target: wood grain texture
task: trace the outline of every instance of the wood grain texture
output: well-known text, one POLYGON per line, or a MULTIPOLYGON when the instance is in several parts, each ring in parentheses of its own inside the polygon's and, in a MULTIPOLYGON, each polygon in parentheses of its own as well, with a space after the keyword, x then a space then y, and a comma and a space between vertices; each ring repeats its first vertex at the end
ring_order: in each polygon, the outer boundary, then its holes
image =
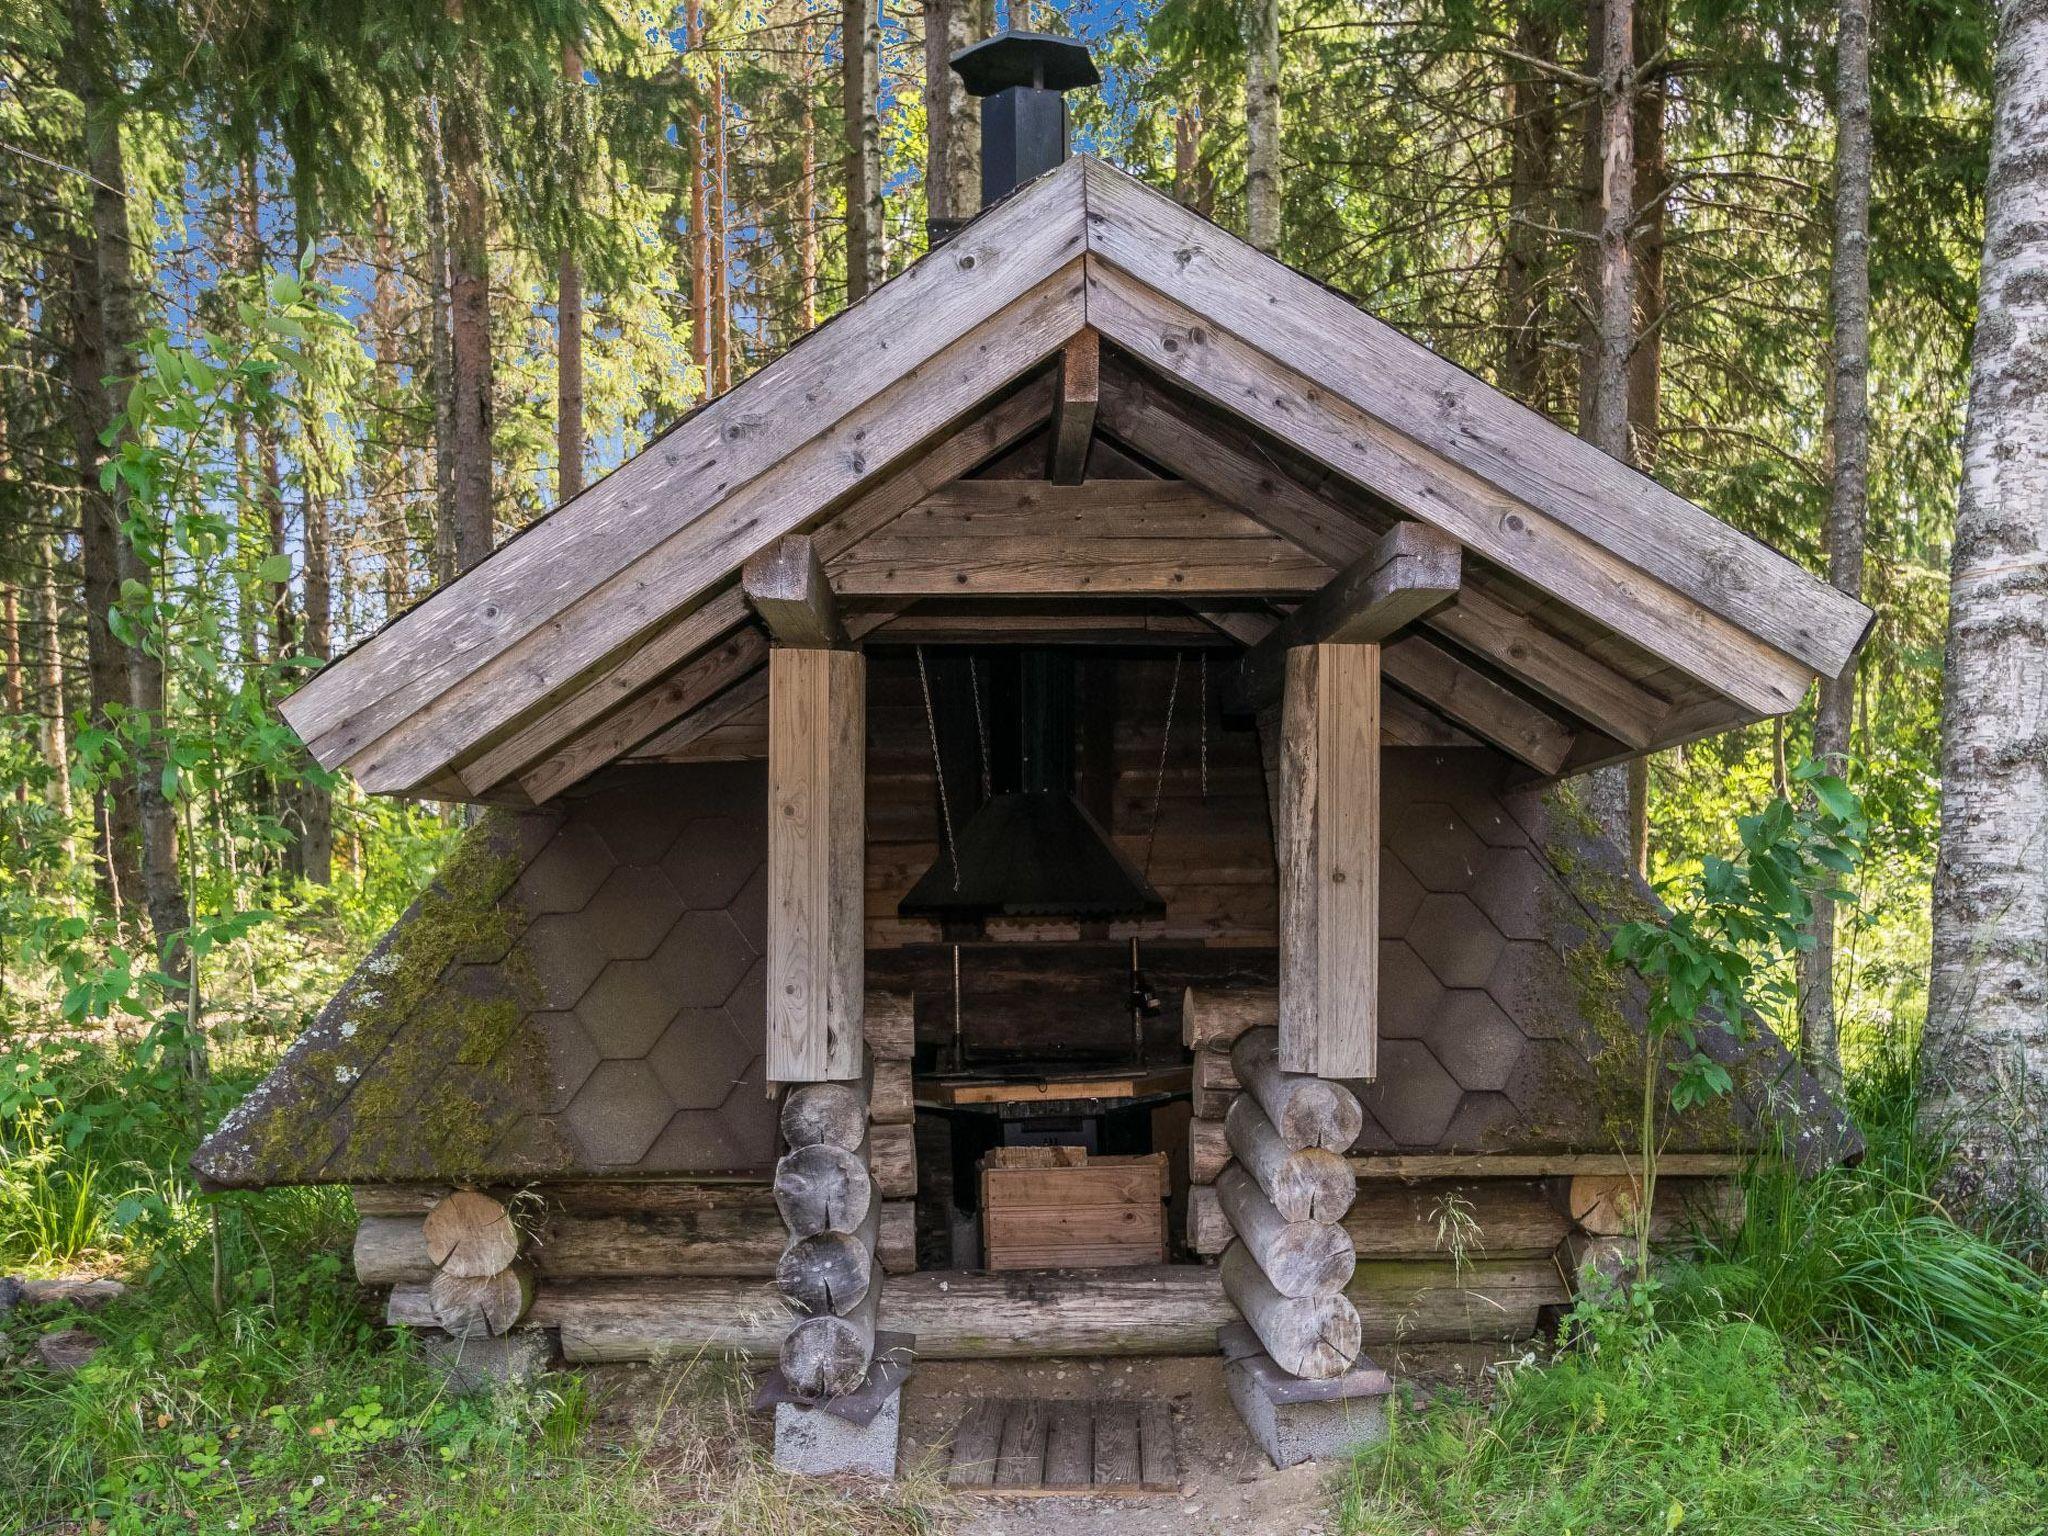
POLYGON ((1546 776, 1557 775, 1571 753, 1573 738, 1570 728, 1425 637, 1411 635, 1385 647, 1380 658, 1384 677, 1441 714, 1546 776))
POLYGON ((826 1231, 851 1232, 859 1230, 875 1200, 874 1182, 861 1153, 823 1143, 790 1151, 779 1160, 774 1177, 775 1202, 790 1236, 799 1238, 826 1231))
POLYGON ((1681 671, 1741 704, 1766 713, 1794 708, 1817 670, 1777 650, 1742 627, 1649 577, 1633 563, 1398 432, 1302 374, 1282 367, 1202 315, 1090 257, 1088 307, 1090 321, 1140 360, 1343 473, 1347 478, 1643 646, 1681 671))
POLYGON ((861 1074, 863 1049, 865 810, 865 658, 854 652, 778 649, 771 653, 768 860, 769 900, 767 1075, 771 1081, 800 1082, 855 1078, 861 1074))
MULTIPOLYGON (((1817 671, 1836 676, 1852 656, 1869 622, 1869 610, 1829 588, 1783 556, 1734 529, 1304 276, 1250 248, 1129 176, 1090 159, 1084 167, 1090 261, 1113 266, 1201 314, 1360 412, 1394 425, 1414 443, 1628 562, 1817 671)), ((1091 322, 1113 339, 1124 339, 1090 305, 1091 322)))
POLYGON ((1324 1148, 1288 1148, 1257 1100, 1246 1093, 1233 1103, 1224 1122, 1226 1139, 1235 1158, 1287 1220, 1341 1221, 1356 1197, 1357 1182, 1341 1154, 1324 1148))
POLYGON ((838 611, 837 597, 827 579, 813 539, 805 534, 787 534, 748 559, 742 568, 741 587, 746 600, 778 644, 799 648, 832 648, 844 646, 848 639, 838 611))
MULTIPOLYGON (((1242 428, 1217 419, 1191 420, 1186 408, 1127 371, 1118 371, 1107 390, 1103 410, 1105 426, 1178 475, 1263 522, 1319 558, 1341 567, 1364 556, 1378 535, 1374 525, 1337 502, 1327 486, 1311 486, 1274 463, 1242 428)), ((1424 619, 1425 627, 1454 640, 1617 739, 1642 748, 1661 738, 1660 725, 1670 710, 1666 702, 1565 638, 1530 620, 1487 591, 1487 573, 1467 569, 1458 601, 1424 619)), ((1238 638, 1255 644, 1262 631, 1238 638)))
POLYGON ((845 1082, 819 1082, 794 1084, 785 1092, 779 1119, 784 1144, 791 1150, 824 1143, 857 1152, 867 1137, 868 1102, 860 1084, 845 1082))
POLYGON ((1093 330, 1084 329, 1064 346, 1055 375, 1056 390, 1048 436, 1046 479, 1056 485, 1078 485, 1083 480, 1093 439, 1100 394, 1100 363, 1099 338, 1093 330))
POLYGON ((834 589, 848 596, 1246 595, 1301 594, 1321 587, 1332 575, 1329 567, 1252 519, 1179 482, 1111 480, 1064 486, 1032 481, 970 480, 949 485, 828 564, 834 589))
POLYGON ((1241 1035, 1232 1050, 1232 1066, 1245 1090, 1269 1120, 1282 1142, 1292 1150, 1315 1147, 1341 1153, 1353 1145, 1363 1125, 1363 1111, 1355 1095, 1341 1083, 1313 1075, 1290 1072, 1280 1062, 1281 1037, 1277 1030, 1256 1029, 1241 1035))
POLYGON ((1275 1290, 1288 1299, 1328 1297, 1340 1292, 1349 1280, 1356 1263, 1351 1236, 1340 1224, 1313 1220, 1291 1220, 1281 1214, 1242 1166, 1232 1165, 1220 1175, 1214 1188, 1226 1219, 1275 1290))
POLYGON ((1378 936, 1380 829, 1380 646, 1316 644, 1286 652, 1276 824, 1280 916, 1279 1063, 1284 1071, 1338 1078, 1372 1079, 1377 1071, 1378 936))
MULTIPOLYGON (((916 375, 921 394, 946 393, 950 380, 935 379, 941 354, 1075 262, 1083 246, 1080 166, 1063 167, 997 208, 935 254, 810 335, 520 538, 366 642, 341 666, 317 677, 286 706, 287 718, 328 767, 353 757, 459 682, 472 681, 551 620, 562 620, 586 598, 605 608, 606 586, 625 568, 680 535, 687 546, 672 592, 682 597, 711 560, 726 569, 810 514, 796 497, 787 502, 788 524, 738 531, 728 510, 736 493, 794 457, 792 449, 826 441, 842 461, 847 486, 913 446, 939 423, 918 411, 895 432, 864 439, 853 424, 908 376, 916 375)), ((1079 305, 1069 305, 1059 332, 1035 337, 1016 355, 1002 344, 1015 327, 999 325, 977 363, 973 384, 982 393, 1020 373, 1080 329, 1079 305)), ((610 646, 595 632, 560 659, 572 673, 595 664, 610 646)), ((505 723, 536 701, 531 686, 472 717, 505 723)), ((639 630, 659 617, 637 608, 614 615, 608 633, 639 630)), ((969 402, 955 398, 942 420, 969 402)))
POLYGON ((1281 693, 1285 678, 1287 652, 1294 647, 1321 643, 1378 644, 1457 597, 1461 584, 1460 548, 1454 540, 1427 525, 1404 521, 1380 537, 1369 551, 1302 602, 1240 660, 1235 683, 1239 709, 1250 714, 1281 693))
MULTIPOLYGON (((464 781, 499 781, 524 766, 566 750, 576 737, 686 662, 719 633, 745 620, 747 609, 736 582, 691 615, 664 626, 599 671, 598 675, 476 758, 464 771, 464 781)), ((822 559, 858 540, 929 493, 1015 441, 1041 422, 1052 385, 1041 380, 986 408, 900 468, 861 492, 813 533, 822 559)))
POLYGON ((478 1191, 457 1190, 438 1201, 425 1217, 422 1233, 428 1257, 437 1267, 453 1275, 468 1278, 483 1278, 504 1271, 518 1255, 520 1238, 503 1203, 478 1191))
POLYGON ((1309 1380, 1325 1380, 1342 1374, 1355 1360, 1362 1345, 1362 1325, 1356 1308, 1345 1295, 1300 1299, 1281 1296, 1242 1239, 1226 1249, 1219 1269, 1225 1295, 1259 1338, 1274 1362, 1290 1374, 1309 1380))
POLYGON ((1187 988, 1182 997, 1182 1043, 1191 1050, 1228 1053, 1238 1037, 1251 1028, 1278 1026, 1278 990, 1270 988, 1203 989, 1187 988))

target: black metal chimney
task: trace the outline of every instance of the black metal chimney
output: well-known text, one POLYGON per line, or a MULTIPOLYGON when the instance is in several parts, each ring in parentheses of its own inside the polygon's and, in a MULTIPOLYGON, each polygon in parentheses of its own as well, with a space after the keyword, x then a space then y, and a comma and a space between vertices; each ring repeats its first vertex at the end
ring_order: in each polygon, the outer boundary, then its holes
POLYGON ((1039 33, 1008 30, 955 54, 949 62, 969 94, 981 99, 982 208, 988 207, 1032 179, 1066 160, 1068 152, 1068 121, 1064 92, 1101 83, 1086 47, 1074 39, 1039 33))

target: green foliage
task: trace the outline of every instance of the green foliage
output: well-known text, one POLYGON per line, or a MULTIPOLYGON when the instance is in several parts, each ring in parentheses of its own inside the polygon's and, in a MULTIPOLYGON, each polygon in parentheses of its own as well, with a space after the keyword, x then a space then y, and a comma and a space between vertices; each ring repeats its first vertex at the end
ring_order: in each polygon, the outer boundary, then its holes
POLYGON ((1861 1076, 1853 1090, 1873 1146, 1864 1164, 1805 1181, 1774 1163, 1759 1167, 1746 1188, 1748 1217, 1735 1234, 1706 1234, 1698 1263, 1675 1264, 1636 1296, 1582 1303, 1556 1360, 1503 1367, 1492 1403, 1450 1397, 1399 1413, 1391 1441, 1359 1456, 1343 1498, 1347 1533, 1483 1530, 1494 1536, 1702 1531, 1844 1535, 1881 1530, 1984 1536, 2037 1532, 2048 1485, 2048 1288, 2022 1262, 1947 1221, 1926 1193, 1933 1168, 1912 1138, 1912 1081, 1891 1069, 1861 1076))

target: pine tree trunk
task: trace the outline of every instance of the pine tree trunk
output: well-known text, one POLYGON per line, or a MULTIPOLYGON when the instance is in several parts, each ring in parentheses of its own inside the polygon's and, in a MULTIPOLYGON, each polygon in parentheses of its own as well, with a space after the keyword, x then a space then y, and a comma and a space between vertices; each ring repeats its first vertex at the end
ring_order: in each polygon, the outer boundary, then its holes
POLYGON ((710 191, 711 210, 709 241, 711 255, 712 329, 711 342, 714 393, 723 395, 732 385, 731 349, 732 339, 730 288, 731 253, 729 247, 728 213, 727 102, 723 62, 714 70, 712 108, 712 153, 713 175, 710 191))
POLYGON ((446 109, 445 102, 430 100, 421 109, 421 137, 428 163, 424 194, 429 280, 430 365, 433 390, 434 451, 434 544, 432 573, 434 586, 444 585, 455 575, 456 477, 456 389, 453 352, 452 261, 442 123, 446 109))
MULTIPOLYGON (((450 356, 453 387, 453 557, 457 572, 471 568, 491 552, 495 539, 492 499, 493 470, 491 428, 492 365, 490 332, 488 218, 483 139, 485 108, 476 40, 466 37, 459 46, 456 84, 443 105, 442 134, 447 182, 450 286, 450 356)), ((460 0, 450 0, 451 19, 462 25, 460 0)))
MULTIPOLYGON (((1582 268, 1588 282, 1579 418, 1580 434, 1623 463, 1632 461, 1629 422, 1629 374, 1635 315, 1632 227, 1635 193, 1633 0, 1591 0, 1588 12, 1589 74, 1598 80, 1598 90, 1590 105, 1584 181, 1588 240, 1582 268)), ((1638 787, 1628 765, 1616 765, 1585 776, 1586 807, 1617 847, 1627 851, 1638 846, 1638 787)))
POLYGON ((377 483, 386 501, 379 523, 379 562, 384 612, 387 620, 402 611, 410 599, 410 535, 406 509, 415 478, 417 456, 406 435, 399 410, 399 370, 402 347, 401 259, 390 223, 387 204, 381 196, 371 205, 375 264, 370 315, 371 342, 376 358, 377 429, 392 456, 377 483))
POLYGON ((1246 198, 1248 238, 1255 247, 1270 254, 1278 251, 1282 230, 1280 166, 1281 114, 1280 53, 1278 0, 1255 0, 1248 17, 1246 93, 1247 153, 1246 198))
POLYGON ((53 799, 63 827, 63 843, 68 856, 73 846, 70 828, 73 806, 69 772, 69 732, 61 609, 58 586, 61 553, 56 533, 47 533, 41 538, 37 594, 37 619, 41 637, 42 748, 45 761, 53 772, 53 799))
MULTIPOLYGON (((1865 575, 1869 436, 1868 389, 1870 299, 1868 237, 1872 166, 1869 0, 1837 0, 1834 235, 1830 292, 1831 326, 1831 476, 1829 506, 1824 531, 1831 584, 1860 599, 1865 575)), ((1837 908, 1830 898, 1815 899, 1812 928, 1814 947, 1800 956, 1799 985, 1801 1063, 1832 1091, 1840 1089, 1842 1074, 1834 975, 1837 908)), ((1855 664, 1838 680, 1820 680, 1814 728, 1814 757, 1838 773, 1846 769, 1856 692, 1855 664)))
MULTIPOLYGON (((101 375, 131 376, 138 367, 130 349, 142 334, 136 304, 121 127, 122 94, 112 79, 105 16, 94 0, 71 0, 72 37, 65 63, 85 115, 85 164, 93 179, 90 201, 90 262, 96 269, 101 375)), ((176 811, 163 793, 165 684, 162 660, 145 647, 116 645, 128 709, 151 727, 136 754, 134 773, 116 791, 133 795, 140 838, 140 895, 165 973, 185 975, 187 962, 175 937, 189 922, 178 856, 176 811)), ((130 580, 147 586, 150 572, 117 525, 107 527, 115 584, 130 580)), ((101 384, 90 407, 101 438, 115 420, 115 402, 101 384)), ((120 512, 112 497, 105 497, 101 516, 118 519, 120 512)))
POLYGON ((880 145, 877 94, 880 56, 880 0, 842 0, 842 86, 846 138, 845 169, 847 301, 859 301, 881 282, 884 271, 882 190, 880 184, 880 145))
MULTIPOLYGON (((705 116, 700 110, 693 115, 686 131, 689 149, 689 233, 691 256, 691 347, 702 393, 708 396, 715 392, 712 345, 714 303, 709 208, 710 167, 705 116)), ((703 14, 693 2, 685 12, 686 50, 693 53, 704 46, 703 14)))
POLYGON ((800 151, 798 232, 799 248, 799 325, 806 333, 817 325, 817 294, 819 263, 819 239, 817 209, 817 152, 814 35, 808 13, 800 31, 800 151))
MULTIPOLYGON (((565 241, 560 255, 557 284, 557 503, 567 502, 580 492, 583 482, 584 436, 583 297, 581 272, 572 234, 565 241)), ((583 63, 578 49, 569 45, 563 52, 563 77, 570 96, 568 119, 572 125, 565 151, 569 161, 566 179, 571 226, 580 215, 580 172, 584 147, 581 135, 580 103, 583 63)))
MULTIPOLYGON (((1557 84, 1537 65, 1518 64, 1506 91, 1509 149, 1509 190, 1501 276, 1504 340, 1500 383, 1512 396, 1540 409, 1550 238, 1547 227, 1555 221, 1550 192, 1557 133, 1557 84)), ((1546 7, 1528 3, 1518 17, 1514 48, 1528 60, 1555 61, 1559 43, 1557 19, 1546 7)))
POLYGON ((1949 1177, 1953 1194, 1991 1206, 2048 1195, 2048 863, 2042 855, 2048 820, 2048 514, 2048 323, 2039 285, 2048 264, 2048 8, 2034 0, 2001 0, 1982 268, 1960 502, 1956 518, 1944 684, 1942 828, 1933 903, 1933 959, 1923 1061, 1922 1124, 1956 1146, 1949 1177))

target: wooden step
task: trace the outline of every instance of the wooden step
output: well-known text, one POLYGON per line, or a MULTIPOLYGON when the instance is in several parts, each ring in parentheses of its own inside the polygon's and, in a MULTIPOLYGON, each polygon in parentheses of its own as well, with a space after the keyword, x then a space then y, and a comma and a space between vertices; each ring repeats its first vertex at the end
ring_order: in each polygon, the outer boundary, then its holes
POLYGON ((954 1435, 947 1480, 954 1491, 1012 1496, 1131 1496, 1177 1492, 1181 1480, 1170 1406, 1161 1401, 1026 1399, 979 1400, 968 1409, 954 1435))

